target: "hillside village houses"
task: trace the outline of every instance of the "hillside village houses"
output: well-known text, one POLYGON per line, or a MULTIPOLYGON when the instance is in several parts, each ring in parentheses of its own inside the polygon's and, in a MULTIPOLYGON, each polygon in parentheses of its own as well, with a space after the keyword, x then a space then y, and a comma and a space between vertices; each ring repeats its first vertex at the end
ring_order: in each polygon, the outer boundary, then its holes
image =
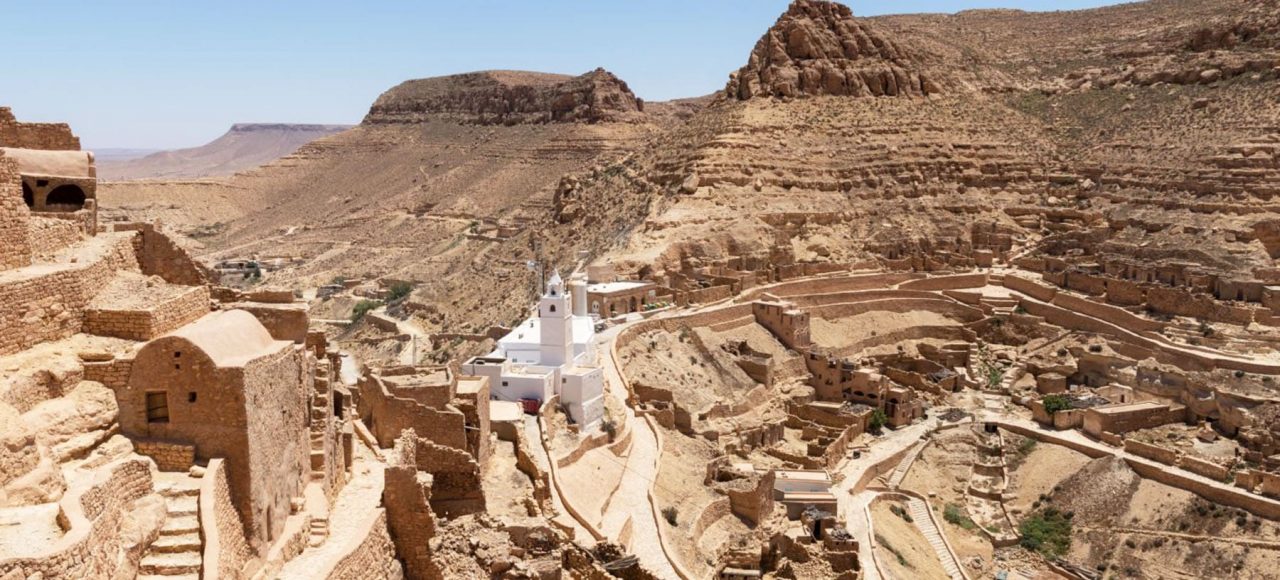
POLYGON ((571 419, 584 433, 599 427, 604 415, 603 372, 595 363, 594 334, 594 320, 587 312, 587 284, 582 274, 572 276, 567 288, 558 271, 547 281, 544 293, 539 300, 537 316, 529 318, 499 340, 494 351, 486 355, 469 359, 463 366, 463 374, 488 377, 492 385, 491 396, 497 399, 539 406, 557 396, 571 419))

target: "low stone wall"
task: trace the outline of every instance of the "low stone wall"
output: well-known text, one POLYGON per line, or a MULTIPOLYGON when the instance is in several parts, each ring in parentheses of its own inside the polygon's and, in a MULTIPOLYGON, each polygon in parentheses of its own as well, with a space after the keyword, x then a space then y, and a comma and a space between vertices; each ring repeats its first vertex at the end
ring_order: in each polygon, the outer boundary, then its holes
POLYGON ((1166 325, 1160 322, 1140 317, 1120 308, 1063 293, 1059 293, 1053 298, 1052 303, 1070 310, 1091 316, 1136 332, 1146 331, 1157 332, 1163 329, 1166 325))
POLYGON ((90 334, 140 341, 150 340, 177 329, 195 320, 208 313, 210 309, 210 296, 206 286, 195 286, 150 308, 141 310, 89 309, 85 311, 83 331, 90 334))
POLYGON ((906 290, 929 290, 934 291, 984 287, 988 282, 988 275, 984 273, 947 276, 940 276, 905 282, 900 284, 899 288, 906 290))
MULTIPOLYGON (((399 580, 405 577, 400 563, 395 557, 395 550, 387 530, 385 509, 379 508, 372 512, 369 521, 353 533, 351 537, 363 540, 350 548, 347 554, 333 566, 332 570, 318 570, 315 577, 333 580, 399 580)), ((335 537, 328 541, 336 541, 335 537)))
POLYGON ((1131 439, 1127 439, 1124 443, 1124 448, 1126 452, 1171 466, 1177 464, 1179 454, 1176 450, 1141 442, 1131 439))
POLYGON ((1182 455, 1178 464, 1181 468, 1216 481, 1225 481, 1229 478, 1231 474, 1230 470, 1226 467, 1217 463, 1188 455, 1182 455))
POLYGON ((850 303, 840 303, 806 308, 812 316, 824 318, 828 320, 853 316, 869 312, 898 312, 902 313, 924 311, 933 312, 968 322, 978 321, 985 317, 981 310, 935 295, 925 298, 889 298, 850 303))
POLYGON ((40 343, 56 341, 81 332, 84 311, 90 301, 109 281, 117 270, 139 271, 137 259, 129 236, 99 235, 94 241, 95 245, 76 264, 66 264, 51 271, 27 269, 0 272, 0 355, 14 354, 40 343))
POLYGON ((91 481, 80 481, 68 490, 59 503, 67 532, 47 548, 32 556, 0 560, 0 578, 91 578, 112 577, 120 564, 118 557, 122 549, 121 528, 123 513, 133 501, 152 492, 151 461, 133 456, 120 459, 97 470, 91 481))
POLYGON ((404 429, 412 429, 422 438, 438 444, 466 451, 468 447, 465 426, 465 414, 449 408, 438 410, 421 404, 415 400, 393 396, 376 376, 367 375, 360 378, 360 416, 366 420, 372 420, 371 430, 381 448, 391 448, 404 429))
POLYGON ((608 434, 601 432, 581 439, 578 445, 569 453, 555 459, 558 468, 563 468, 575 463, 579 460, 588 452, 594 449, 605 446, 608 442, 608 434))
POLYGON ((156 464, 159 470, 166 471, 186 472, 194 463, 195 453, 195 446, 161 441, 138 440, 134 442, 136 452, 151 458, 156 464))
POLYGON ((29 222, 30 226, 30 242, 33 254, 43 257, 50 257, 80 241, 84 229, 79 223, 66 220, 46 217, 39 215, 32 215, 29 222))
POLYGON ((740 300, 753 300, 766 292, 778 297, 787 297, 799 295, 831 293, 876 288, 886 288, 908 281, 924 278, 925 274, 899 273, 870 273, 872 274, 857 275, 790 282, 775 285, 765 288, 757 288, 745 293, 740 300))
POLYGON ((114 359, 107 361, 87 361, 82 363, 84 371, 84 380, 98 382, 116 391, 126 387, 132 370, 133 359, 114 359))
POLYGON ((1022 277, 1011 275, 1005 275, 1002 282, 1005 287, 1027 295, 1044 302, 1049 302, 1053 300, 1058 292, 1057 288, 1047 285, 1022 277))
POLYGON ((204 543, 202 580, 237 580, 244 577, 244 568, 253 556, 245 537, 239 514, 231 500, 228 480, 223 460, 219 457, 210 460, 201 481, 199 500, 199 519, 204 543))

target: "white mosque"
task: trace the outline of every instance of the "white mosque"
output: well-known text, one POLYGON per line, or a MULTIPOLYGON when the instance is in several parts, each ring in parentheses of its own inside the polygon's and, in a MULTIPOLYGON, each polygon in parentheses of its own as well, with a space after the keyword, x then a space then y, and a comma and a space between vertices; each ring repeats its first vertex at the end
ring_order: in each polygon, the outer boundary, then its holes
POLYGON ((595 363, 594 334, 594 320, 587 313, 587 285, 584 277, 579 274, 570 279, 568 292, 557 270, 547 282, 545 292, 539 301, 537 315, 525 321, 499 340, 494 351, 485 356, 469 359, 462 367, 463 374, 489 377, 491 386, 491 396, 497 399, 516 402, 537 401, 539 405, 558 395, 573 422, 579 426, 581 432, 587 432, 598 427, 604 415, 603 372, 595 363))

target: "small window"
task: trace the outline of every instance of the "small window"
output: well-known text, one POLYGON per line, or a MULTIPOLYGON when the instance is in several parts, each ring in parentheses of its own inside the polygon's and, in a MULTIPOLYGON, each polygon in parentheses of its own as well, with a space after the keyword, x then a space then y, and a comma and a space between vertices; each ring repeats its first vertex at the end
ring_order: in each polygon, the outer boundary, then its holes
POLYGON ((167 403, 167 394, 163 392, 147 392, 145 396, 147 420, 148 423, 169 423, 169 411, 167 403))
POLYGON ((550 312, 556 312, 556 308, 555 305, 550 305, 550 312))
POLYGON ((195 403, 197 400, 197 393, 195 392, 189 392, 188 395, 188 402, 191 403, 195 403))
POLYGON ((505 387, 509 386, 509 385, 508 381, 502 381, 502 386, 505 387))
POLYGON ((174 358, 181 358, 182 354, 180 351, 176 351, 175 353, 174 351, 174 358))

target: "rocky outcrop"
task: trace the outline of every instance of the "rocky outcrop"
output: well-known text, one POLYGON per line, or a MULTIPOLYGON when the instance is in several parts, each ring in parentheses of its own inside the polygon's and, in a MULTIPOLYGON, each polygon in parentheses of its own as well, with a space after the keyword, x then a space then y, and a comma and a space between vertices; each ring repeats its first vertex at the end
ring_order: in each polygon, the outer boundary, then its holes
POLYGON ((579 77, 552 74, 512 71, 488 71, 409 81, 400 84, 379 97, 364 120, 364 124, 416 123, 441 118, 486 125, 504 125, 577 122, 586 123, 631 122, 643 119, 643 102, 634 95, 625 82, 609 72, 598 68, 579 77))
POLYGON ((757 43, 746 66, 732 74, 725 91, 728 98, 744 100, 759 96, 793 97, 823 95, 864 97, 881 96, 921 96, 942 91, 937 82, 920 72, 917 59, 885 35, 872 23, 854 18, 848 6, 823 0, 796 0, 757 43))

